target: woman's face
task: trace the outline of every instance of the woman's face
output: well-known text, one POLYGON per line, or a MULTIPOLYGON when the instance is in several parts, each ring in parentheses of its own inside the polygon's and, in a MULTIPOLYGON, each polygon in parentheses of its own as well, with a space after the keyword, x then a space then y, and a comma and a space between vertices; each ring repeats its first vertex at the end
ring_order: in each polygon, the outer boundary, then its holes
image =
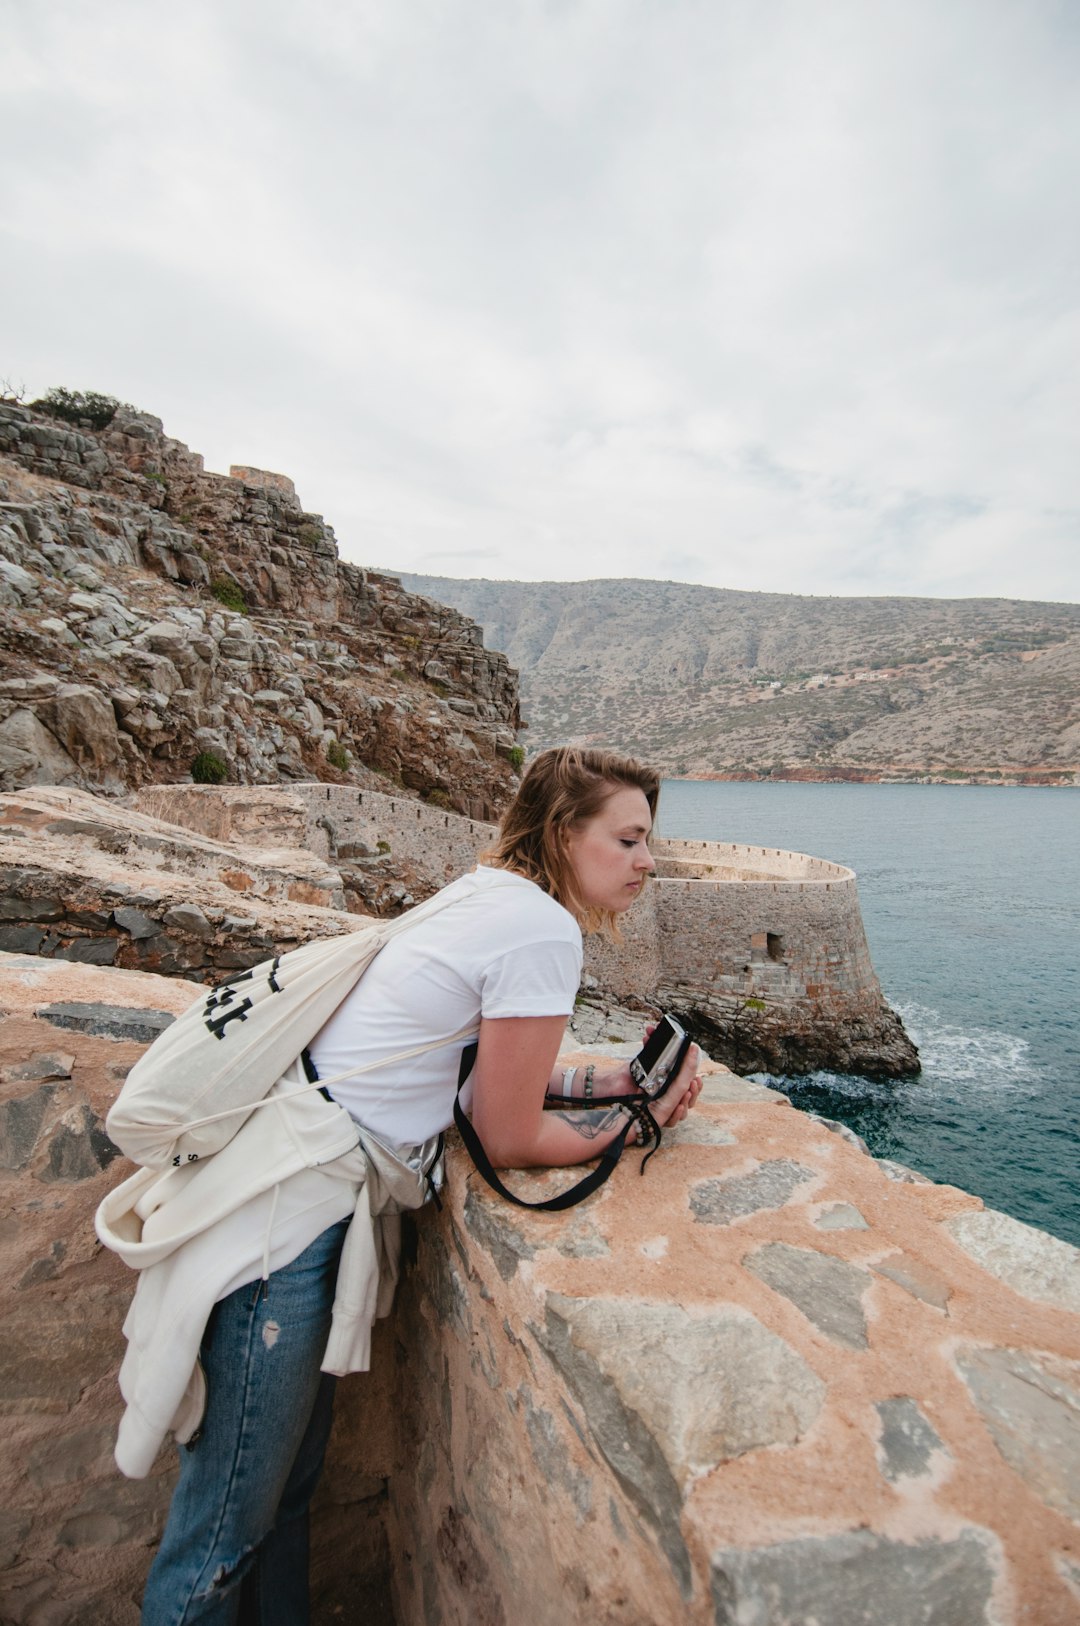
POLYGON ((613 791, 596 815, 568 832, 565 839, 582 902, 593 907, 620 913, 628 909, 640 894, 647 875, 656 868, 647 844, 652 822, 648 801, 641 789, 623 786, 613 791))

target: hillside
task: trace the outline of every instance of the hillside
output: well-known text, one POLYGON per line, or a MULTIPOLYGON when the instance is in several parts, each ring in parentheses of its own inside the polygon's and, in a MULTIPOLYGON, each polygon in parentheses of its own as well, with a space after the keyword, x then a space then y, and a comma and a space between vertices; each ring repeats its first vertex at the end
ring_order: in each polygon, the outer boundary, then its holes
POLYGON ((198 778, 248 784, 312 779, 400 790, 474 817, 491 818, 504 806, 514 783, 517 681, 504 656, 484 650, 480 630, 463 615, 405 591, 397 581, 340 561, 332 528, 317 514, 305 512, 288 478, 245 467, 214 475, 152 415, 109 402, 88 420, 0 400, 0 790, 50 783, 118 795, 142 785, 198 778))
POLYGON ((706 776, 869 779, 900 778, 1072 784, 1080 779, 1080 605, 989 599, 824 598, 734 591, 685 584, 636 580, 531 583, 466 580, 401 573, 403 585, 448 603, 481 623, 488 647, 502 650, 519 670, 530 749, 565 739, 580 739, 640 752, 675 774, 706 776))

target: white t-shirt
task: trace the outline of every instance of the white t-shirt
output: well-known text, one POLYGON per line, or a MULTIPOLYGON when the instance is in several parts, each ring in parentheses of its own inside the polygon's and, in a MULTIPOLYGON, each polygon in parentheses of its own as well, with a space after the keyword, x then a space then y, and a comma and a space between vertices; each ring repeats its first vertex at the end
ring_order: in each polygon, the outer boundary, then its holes
MULTIPOLYGON (((454 1033, 483 1018, 570 1015, 579 986, 582 962, 582 934, 573 916, 531 880, 482 865, 446 888, 456 901, 387 944, 308 1048, 320 1077, 330 1079, 352 1067, 454 1033)), ((332 1085, 332 1095, 360 1124, 397 1145, 419 1143, 450 1125, 463 1041, 332 1085)), ((461 1094, 467 1108, 471 1098, 471 1080, 461 1094)))

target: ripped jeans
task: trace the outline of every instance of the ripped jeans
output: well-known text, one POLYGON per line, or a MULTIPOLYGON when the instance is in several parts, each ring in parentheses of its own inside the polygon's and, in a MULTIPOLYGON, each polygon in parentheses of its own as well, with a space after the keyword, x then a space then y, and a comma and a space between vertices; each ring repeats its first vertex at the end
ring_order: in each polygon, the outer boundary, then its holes
POLYGON ((329 1334, 339 1258, 349 1221, 330 1227, 289 1265, 235 1291, 214 1307, 202 1342, 201 1357, 207 1380, 208 1402, 201 1433, 180 1449, 180 1472, 159 1550, 149 1575, 143 1601, 142 1626, 305 1626, 308 1621, 308 1506, 320 1474, 330 1428, 335 1379, 319 1370, 329 1334))

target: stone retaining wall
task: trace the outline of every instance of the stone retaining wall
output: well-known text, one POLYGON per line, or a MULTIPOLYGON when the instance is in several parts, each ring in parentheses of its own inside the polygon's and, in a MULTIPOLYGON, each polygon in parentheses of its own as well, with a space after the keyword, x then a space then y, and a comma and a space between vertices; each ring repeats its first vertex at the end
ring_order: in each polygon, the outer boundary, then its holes
MULTIPOLYGON (((568 1215, 528 1216, 489 1195, 458 1147, 451 1150, 445 1207, 415 1221, 395 1317, 377 1331, 374 1372, 344 1382, 315 1529, 315 1626, 346 1618, 406 1626, 559 1626, 584 1618, 627 1626, 808 1626, 1071 1626, 1080 1601, 1080 1254, 956 1191, 872 1160, 850 1132, 795 1112, 784 1098, 718 1069, 708 1076, 705 1106, 665 1141, 642 1178, 631 1155, 598 1197, 568 1215)), ((168 1449, 146 1482, 125 1482, 110 1463, 128 1272, 94 1242, 90 1217, 104 1191, 127 1172, 100 1128, 109 1103, 146 1041, 197 992, 182 980, 0 955, 0 1310, 5 1328, 0 1373, 4 1425, 1 1617, 6 1626, 131 1626, 174 1471, 168 1449)), ((548 1194, 569 1178, 556 1170, 510 1177, 525 1196, 548 1194)))

